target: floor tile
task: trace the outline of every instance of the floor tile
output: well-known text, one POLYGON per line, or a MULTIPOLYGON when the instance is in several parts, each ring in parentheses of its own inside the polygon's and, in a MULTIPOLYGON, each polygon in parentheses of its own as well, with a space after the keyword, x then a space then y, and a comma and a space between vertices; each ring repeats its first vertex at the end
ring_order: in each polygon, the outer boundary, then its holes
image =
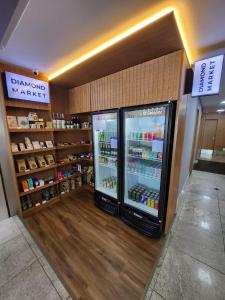
POLYGON ((153 290, 150 288, 149 288, 146 293, 144 297, 144 300, 150 300, 153 290))
POLYGON ((0 222, 0 245, 10 240, 11 239, 15 238, 17 236, 21 233, 19 229, 12 218, 9 218, 0 222))
POLYGON ((16 215, 12 217, 18 227, 21 231, 25 230, 25 227, 23 223, 19 217, 20 216, 16 215))
POLYGON ((219 205, 220 213, 221 215, 225 216, 225 201, 221 201, 220 203, 219 201, 219 205))
POLYGON ((169 247, 155 287, 156 292, 163 296, 166 300, 202 300, 200 299, 209 300, 224 300, 224 296, 225 276, 213 269, 183 253, 174 249, 173 247, 169 247))
POLYGON ((150 300, 164 300, 164 298, 154 291, 153 290, 152 296, 151 294, 150 300))
POLYGON ((15 300, 45 300, 60 300, 60 298, 54 287, 51 285, 50 281, 45 273, 42 268, 38 261, 36 261, 30 266, 0 288, 0 299, 15 300))
POLYGON ((47 260, 44 256, 43 256, 39 258, 39 260, 44 270, 50 279, 53 285, 56 289, 58 293, 63 300, 67 300, 69 298, 69 294, 66 289, 61 282, 57 276, 55 272, 50 265, 47 260))
POLYGON ((206 264, 220 272, 225 273, 225 257, 223 237, 221 233, 221 238, 219 242, 215 241, 210 242, 210 239, 199 238, 199 239, 195 238, 194 235, 187 236, 179 235, 174 236, 171 245, 177 250, 183 251, 188 255, 206 264))
POLYGON ((26 228, 23 232, 23 234, 29 245, 35 254, 38 258, 42 256, 43 256, 43 254, 32 237, 30 234, 27 230, 26 228))
POLYGON ((13 277, 19 273, 24 269, 33 263, 36 259, 36 258, 32 251, 28 245, 25 239, 22 235, 20 235, 15 238, 1 245, 0 246, 0 287, 13 277))

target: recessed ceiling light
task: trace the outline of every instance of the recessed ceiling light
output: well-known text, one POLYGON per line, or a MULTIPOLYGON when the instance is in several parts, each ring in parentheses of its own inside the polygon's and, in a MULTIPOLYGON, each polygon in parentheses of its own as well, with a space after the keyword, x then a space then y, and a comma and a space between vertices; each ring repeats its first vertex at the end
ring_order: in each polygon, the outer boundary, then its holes
POLYGON ((224 112, 225 110, 225 109, 217 109, 217 112, 224 112))
POLYGON ((221 104, 225 104, 225 100, 224 99, 221 103, 221 104))

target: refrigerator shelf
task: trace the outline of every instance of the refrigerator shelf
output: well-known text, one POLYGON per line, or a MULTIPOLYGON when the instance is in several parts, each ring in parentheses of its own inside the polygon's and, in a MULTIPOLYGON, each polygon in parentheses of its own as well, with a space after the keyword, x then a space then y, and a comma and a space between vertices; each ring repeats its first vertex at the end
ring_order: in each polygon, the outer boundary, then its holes
POLYGON ((144 209, 145 207, 144 211, 145 211, 157 217, 158 215, 158 210, 154 208, 151 207, 139 202, 137 202, 133 200, 129 199, 125 199, 125 203, 133 207, 138 208, 138 209, 143 211, 143 207, 144 209))
POLYGON ((99 156, 102 157, 114 159, 116 160, 117 158, 117 156, 113 156, 99 153, 99 156))
POLYGON ((136 142, 143 142, 152 143, 153 140, 149 140, 137 139, 127 139, 127 141, 136 142))
POLYGON ((126 157, 130 158, 139 159, 149 161, 157 162, 162 163, 162 160, 158 159, 151 159, 140 157, 129 155, 126 157))
POLYGON ((98 189, 95 189, 102 193, 106 195, 108 195, 112 197, 113 198, 117 199, 117 193, 115 192, 111 189, 104 188, 102 187, 98 187, 98 189))
POLYGON ((117 167, 106 164, 99 163, 99 166, 106 167, 112 169, 117 170, 117 167))
POLYGON ((160 181, 161 179, 161 177, 159 177, 151 176, 139 173, 135 173, 133 172, 127 171, 127 174, 135 176, 142 177, 155 180, 160 181))

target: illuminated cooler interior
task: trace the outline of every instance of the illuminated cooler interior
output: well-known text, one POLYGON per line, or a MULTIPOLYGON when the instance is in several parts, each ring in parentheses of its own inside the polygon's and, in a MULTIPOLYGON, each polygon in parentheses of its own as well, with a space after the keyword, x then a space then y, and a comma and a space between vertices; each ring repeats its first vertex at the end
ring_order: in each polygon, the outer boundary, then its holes
POLYGON ((158 108, 153 108, 141 109, 133 111, 125 111, 125 164, 124 175, 125 187, 124 202, 130 205, 158 217, 158 207, 159 203, 156 196, 160 192, 161 173, 164 139, 165 115, 165 107, 160 107, 158 108), (133 193, 131 198, 131 189, 136 186, 136 192, 140 195, 144 194, 142 201, 130 199, 134 197, 133 193), (150 191, 155 192, 155 194, 147 195, 150 191), (146 188, 145 192, 142 191, 146 188), (141 188, 142 190, 138 192, 141 188))
POLYGON ((95 150, 94 160, 95 168, 95 186, 96 190, 117 199, 117 136, 117 113, 106 113, 106 114, 93 115, 94 150, 95 150))

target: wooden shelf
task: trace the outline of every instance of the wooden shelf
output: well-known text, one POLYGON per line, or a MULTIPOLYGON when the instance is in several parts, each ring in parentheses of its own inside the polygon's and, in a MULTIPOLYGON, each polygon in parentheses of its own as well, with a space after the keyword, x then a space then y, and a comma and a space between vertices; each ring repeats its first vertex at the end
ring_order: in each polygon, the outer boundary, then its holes
POLYGON ((20 109, 20 108, 24 110, 25 109, 39 110, 46 111, 50 111, 51 109, 51 105, 49 104, 40 103, 36 102, 31 102, 20 100, 19 101, 15 100, 6 99, 5 102, 5 106, 7 107, 11 107, 15 108, 20 109))
POLYGON ((60 201, 61 199, 59 195, 49 200, 45 203, 38 206, 33 207, 27 210, 22 212, 23 217, 26 217, 31 215, 37 212, 42 210, 43 209, 48 207, 60 201))
POLYGON ((64 128, 66 129, 62 128, 54 128, 53 131, 56 132, 62 132, 77 131, 89 131, 92 129, 90 128, 64 128))
POLYGON ((12 152, 12 154, 13 156, 24 155, 36 153, 52 151, 59 150, 65 150, 75 148, 79 148, 83 146, 92 146, 92 144, 78 144, 74 145, 62 146, 57 146, 50 148, 45 148, 30 150, 24 151, 12 152))
POLYGON ((9 131, 11 133, 33 133, 48 132, 52 132, 54 131, 53 128, 39 128, 41 129, 37 128, 10 128, 9 131))
POLYGON ((62 179, 60 179, 59 178, 58 183, 66 181, 72 178, 75 178, 81 176, 81 173, 77 172, 77 173, 71 176, 66 177, 62 179))
POLYGON ((51 147, 53 148, 45 148, 30 150, 24 151, 12 152, 12 154, 13 156, 24 155, 30 154, 43 152, 54 151, 56 150, 56 147, 51 147))
POLYGON ((67 150, 66 149, 74 148, 78 148, 84 146, 92 146, 92 144, 73 144, 75 145, 60 146, 56 146, 56 150, 65 150, 63 149, 67 150))
POLYGON ((33 189, 26 192, 21 192, 19 193, 20 197, 30 194, 40 191, 47 188, 58 184, 58 180, 52 183, 46 184, 43 186, 38 187, 33 189))
POLYGON ((51 169, 53 169, 57 167, 58 165, 59 164, 56 164, 52 165, 45 167, 35 169, 27 171, 27 172, 16 173, 16 176, 19 177, 26 176, 28 175, 42 172, 47 171, 51 169))

